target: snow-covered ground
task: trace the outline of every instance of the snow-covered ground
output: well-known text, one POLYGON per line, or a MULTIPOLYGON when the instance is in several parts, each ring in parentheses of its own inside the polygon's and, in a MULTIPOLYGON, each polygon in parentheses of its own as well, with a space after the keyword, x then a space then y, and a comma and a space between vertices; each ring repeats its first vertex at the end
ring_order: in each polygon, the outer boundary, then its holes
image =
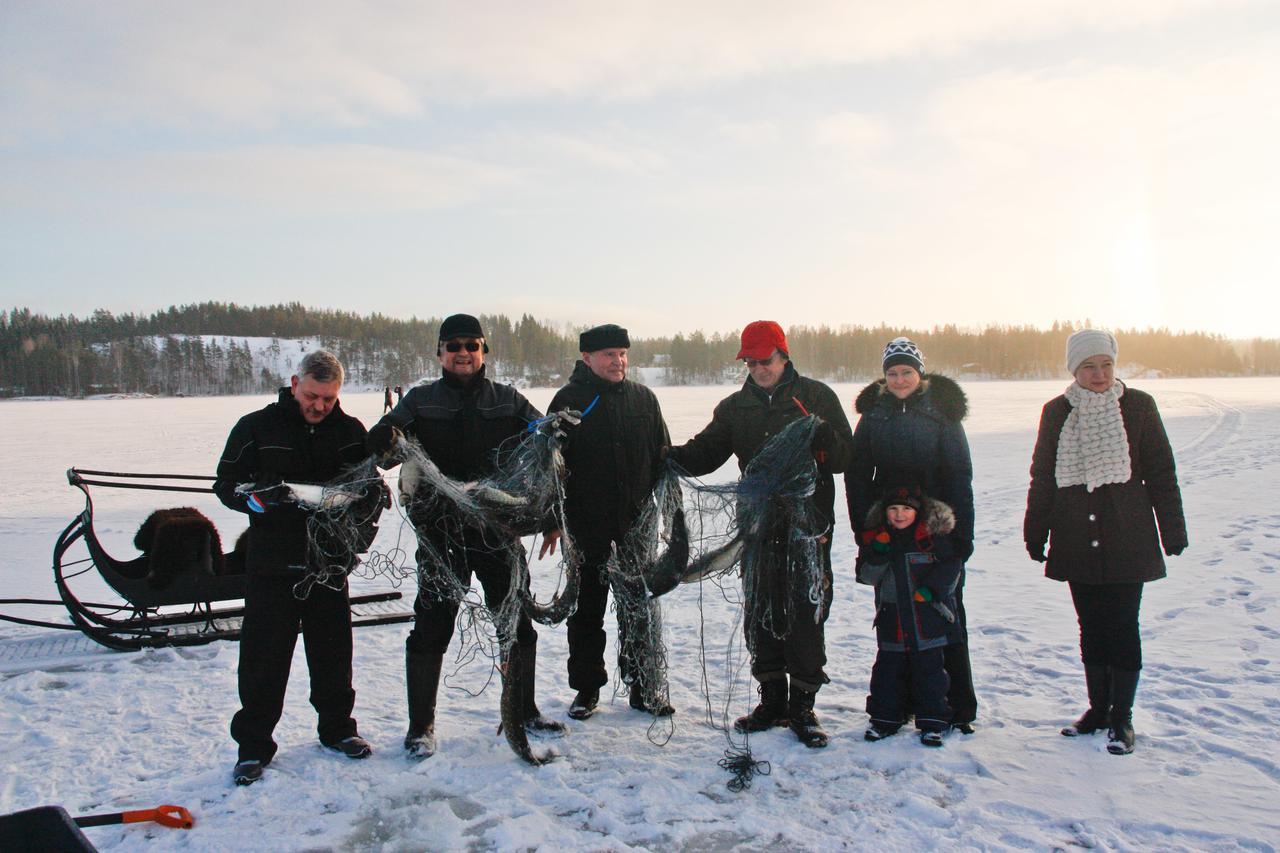
MULTIPOLYGON (((949 849, 953 848, 1274 849, 1280 836, 1280 765, 1274 745, 1280 699, 1280 379, 1143 380, 1134 384, 1156 395, 1177 453, 1192 545, 1170 565, 1170 578, 1147 587, 1143 611, 1145 666, 1135 714, 1139 750, 1128 758, 1108 755, 1100 738, 1069 740, 1056 733, 1085 707, 1073 614, 1066 586, 1046 580, 1022 550, 1020 528, 1030 454, 1041 404, 1066 386, 1056 382, 969 383, 979 534, 966 592, 980 710, 977 733, 929 751, 907 734, 875 745, 863 742, 863 707, 874 650, 869 589, 852 582, 852 535, 840 529, 835 542, 836 600, 827 628, 830 683, 819 695, 817 711, 833 737, 828 750, 808 751, 785 729, 754 736, 751 748, 773 771, 741 794, 730 793, 718 762, 727 743, 707 721, 747 711, 752 695, 741 671, 734 696, 725 697, 734 612, 714 587, 683 587, 664 599, 675 720, 671 737, 618 698, 556 745, 563 758, 539 769, 521 763, 497 734, 497 690, 471 696, 490 679, 487 665, 471 664, 449 677, 440 702, 440 753, 418 765, 404 759, 403 624, 356 632, 356 717, 377 751, 368 761, 352 762, 317 746, 300 644, 278 739, 281 750, 260 784, 238 789, 229 782, 235 751, 226 727, 235 705, 236 644, 120 654, 69 639, 62 656, 24 663, 5 651, 34 645, 51 630, 0 624, 0 814, 49 803, 82 814, 175 803, 189 807, 198 820, 191 832, 144 825, 86 830, 100 849, 262 850, 577 849, 949 849), (702 691, 704 649, 710 704, 702 691)), ((48 560, 55 536, 82 506, 62 474, 69 465, 127 471, 209 472, 236 417, 268 400, 248 397, 0 403, 0 581, 1 597, 54 597, 48 560)), ((99 533, 118 556, 133 556, 132 534, 150 508, 190 502, 206 511, 230 541, 244 522, 209 498, 98 490, 95 502, 99 533)), ((697 432, 728 388, 656 388, 677 443, 697 432)), ((541 628, 539 694, 543 711, 562 717, 568 704, 564 628, 541 628)), ((344 397, 345 408, 371 424, 382 410, 380 393, 344 397)), ((377 547, 409 534, 386 523, 377 547)), ((553 392, 538 389, 529 398, 544 406, 553 392)), ((4 607, 10 614, 36 616, 34 608, 4 607)), ((836 386, 849 402, 858 388, 836 386)))

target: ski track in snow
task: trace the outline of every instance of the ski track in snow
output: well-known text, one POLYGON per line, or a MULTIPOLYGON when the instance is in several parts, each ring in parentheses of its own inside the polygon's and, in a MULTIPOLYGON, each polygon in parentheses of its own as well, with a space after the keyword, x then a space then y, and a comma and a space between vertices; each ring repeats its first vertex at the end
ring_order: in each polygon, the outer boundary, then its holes
MULTIPOLYGON (((827 627, 830 683, 816 707, 833 740, 828 750, 808 751, 785 729, 752 736, 753 756, 771 766, 745 793, 732 794, 717 763, 729 742, 712 724, 747 711, 754 698, 737 637, 736 611, 713 585, 684 587, 663 600, 676 718, 667 744, 667 728, 605 694, 600 712, 553 745, 563 758, 539 769, 519 763, 499 734, 496 688, 472 697, 492 676, 485 661, 455 666, 440 691, 440 753, 419 765, 402 758, 404 624, 356 632, 356 717, 377 751, 366 762, 349 761, 317 745, 300 643, 277 736, 282 748, 260 784, 238 789, 228 779, 236 751, 225 730, 235 706, 236 644, 122 654, 102 650, 77 635, 0 623, 0 813, 56 802, 76 814, 179 803, 198 817, 190 833, 145 824, 86 831, 102 850, 376 850, 463 849, 690 850, 1033 848, 1274 850, 1280 831, 1280 759, 1274 758, 1274 721, 1280 713, 1280 506, 1273 498, 1280 465, 1280 380, 1165 380, 1133 383, 1156 395, 1175 446, 1191 535, 1188 553, 1169 562, 1170 578, 1147 586, 1143 610, 1144 670, 1135 713, 1139 751, 1122 759, 1106 753, 1104 737, 1066 739, 1056 733, 1085 707, 1075 621, 1066 586, 1046 580, 1022 550, 1020 523, 1038 408, 1066 383, 969 383, 979 535, 965 590, 980 707, 976 736, 950 736, 943 750, 925 750, 908 730, 876 745, 863 742, 863 706, 874 652, 870 591, 852 583, 853 544, 847 528, 836 531, 836 600, 827 627), (702 646, 711 698, 702 697, 702 646)), ((67 466, 201 471, 210 467, 234 418, 264 402, 261 398, 0 404, 0 444, 13 488, 0 501, 6 595, 53 598, 47 563, 55 535, 81 506, 60 473, 67 466)), ((565 629, 540 627, 539 700, 543 711, 562 718, 571 694, 564 677, 565 629)), ((700 429, 728 388, 658 389, 676 442, 700 429)), ((157 496, 113 495, 98 500, 100 531, 112 550, 132 555, 128 540, 157 496)), ((344 407, 371 423, 381 408, 380 394, 344 396, 344 407)), ((198 503, 231 539, 244 522, 214 504, 198 503)), ((390 548, 397 533, 387 524, 377 545, 390 548)), ((544 597, 555 578, 536 576, 534 585, 544 597)), ((835 386, 847 403, 860 386, 835 386)), ((551 391, 530 392, 534 404, 545 405, 551 391)))

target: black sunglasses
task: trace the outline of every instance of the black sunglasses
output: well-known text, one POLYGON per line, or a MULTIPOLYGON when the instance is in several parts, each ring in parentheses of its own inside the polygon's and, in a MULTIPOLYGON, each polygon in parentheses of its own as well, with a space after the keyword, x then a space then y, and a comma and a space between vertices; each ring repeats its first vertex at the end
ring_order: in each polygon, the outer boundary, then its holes
POLYGON ((457 353, 464 349, 470 353, 475 353, 481 349, 482 344, 477 341, 471 341, 463 342, 454 340, 447 342, 444 346, 445 350, 451 353, 457 353))
POLYGON ((771 364, 774 360, 776 356, 776 353, 764 359, 744 358, 742 359, 745 365, 750 369, 754 368, 758 366, 771 364))

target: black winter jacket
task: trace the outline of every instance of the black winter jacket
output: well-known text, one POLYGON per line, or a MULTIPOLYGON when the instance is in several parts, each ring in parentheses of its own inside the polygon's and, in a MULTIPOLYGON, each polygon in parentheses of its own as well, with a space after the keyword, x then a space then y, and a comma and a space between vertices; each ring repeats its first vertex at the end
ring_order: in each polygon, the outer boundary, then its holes
POLYGON ((307 565, 307 511, 291 503, 269 507, 265 513, 250 512, 243 496, 235 493, 236 485, 250 483, 267 486, 283 482, 322 484, 334 479, 343 469, 365 460, 365 429, 358 419, 344 413, 338 403, 319 425, 307 424, 289 388, 281 388, 276 402, 241 418, 233 428, 217 468, 214 491, 225 506, 249 515, 249 535, 246 556, 246 571, 261 574, 287 574, 317 567, 307 565))
POLYGON ((967 439, 961 422, 967 414, 967 399, 957 382, 939 374, 925 374, 917 391, 902 401, 887 390, 884 379, 870 384, 857 396, 854 407, 861 417, 854 432, 852 464, 846 472, 845 485, 850 520, 855 531, 863 531, 869 511, 887 485, 897 482, 916 482, 926 494, 949 505, 956 515, 955 539, 972 543, 974 532, 974 503, 972 487, 972 464, 967 439))
POLYGON ((858 580, 875 586, 876 611, 875 624, 879 650, 895 652, 921 651, 963 641, 964 633, 959 621, 955 591, 963 567, 954 550, 950 535, 954 529, 955 517, 951 508, 939 501, 926 499, 915 524, 906 530, 896 530, 886 523, 884 504, 876 502, 864 523, 864 532, 859 535, 858 580), (878 553, 872 544, 878 536, 889 545, 888 553, 878 553), (916 601, 915 594, 926 587, 932 595, 932 601, 916 601))
POLYGON ((493 473, 498 466, 500 453, 512 451, 522 441, 529 423, 540 418, 542 414, 513 386, 494 382, 486 378, 483 365, 477 375, 465 384, 446 371, 440 380, 411 388, 390 413, 386 414, 379 422, 393 425, 410 437, 416 437, 425 452, 446 476, 461 481, 473 481, 493 473))
POLYGON ((1031 481, 1024 520, 1024 542, 1040 551, 1050 543, 1045 575, 1053 579, 1091 584, 1146 582, 1164 577, 1166 573, 1160 539, 1166 551, 1180 551, 1187 546, 1187 533, 1173 454, 1154 399, 1149 394, 1126 387, 1119 401, 1128 442, 1132 476, 1126 483, 1101 485, 1089 493, 1083 484, 1060 489, 1056 484, 1056 459, 1060 433, 1072 406, 1062 395, 1044 405, 1031 467, 1031 481))
POLYGON ((629 531, 645 501, 649 500, 660 471, 661 449, 671 442, 656 395, 645 386, 627 379, 614 383, 595 376, 583 361, 578 361, 568 383, 557 392, 548 409, 554 413, 567 408, 586 413, 580 424, 571 430, 564 452, 567 470, 565 510, 569 527, 578 539, 595 534, 615 540, 629 531))
POLYGON ((834 522, 834 474, 844 470, 849 463, 853 436, 837 395, 823 383, 800 375, 789 362, 782 377, 771 393, 764 391, 749 376, 742 388, 720 402, 715 408, 711 423, 686 444, 670 449, 668 457, 690 474, 697 476, 714 472, 732 455, 736 456, 740 471, 744 469, 767 439, 781 431, 786 425, 808 413, 817 415, 831 426, 833 439, 818 460, 819 479, 814 499, 814 507, 826 527, 830 529, 834 522))

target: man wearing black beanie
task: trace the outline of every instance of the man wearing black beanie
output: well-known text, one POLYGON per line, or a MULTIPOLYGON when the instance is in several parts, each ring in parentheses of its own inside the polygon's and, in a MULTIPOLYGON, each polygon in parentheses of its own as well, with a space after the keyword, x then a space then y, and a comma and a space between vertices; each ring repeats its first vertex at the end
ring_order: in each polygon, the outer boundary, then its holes
MULTIPOLYGON (((466 483, 494 473, 500 447, 517 445, 530 422, 542 416, 514 386, 494 382, 485 376, 485 356, 489 351, 479 319, 471 315, 454 314, 441 323, 437 353, 442 369, 442 379, 411 388, 401 401, 368 432, 368 452, 385 456, 393 447, 396 429, 418 439, 424 451, 446 476, 466 483)), ((427 758, 436 751, 435 712, 443 658, 453 634, 458 607, 420 587, 415 602, 415 625, 405 642, 409 723, 404 745, 411 758, 427 758)), ((484 532, 447 515, 428 519, 415 518, 411 518, 419 534, 429 539, 436 553, 444 555, 462 584, 469 586, 473 572, 481 582, 488 607, 496 608, 508 594, 511 572, 504 556, 485 540, 484 532)), ((534 700, 537 635, 527 614, 521 611, 514 640, 521 648, 521 691, 526 729, 545 733, 563 733, 563 724, 542 717, 534 700)))
MULTIPOLYGON (((608 681, 604 659, 607 637, 603 626, 610 584, 603 570, 616 544, 620 548, 645 502, 649 501, 661 467, 661 449, 669 443, 668 432, 656 397, 647 387, 627 379, 629 337, 626 329, 610 323, 586 330, 580 336, 580 356, 568 384, 558 391, 549 407, 552 412, 570 408, 584 413, 580 424, 571 431, 564 452, 567 472, 565 512, 569 532, 583 555, 582 579, 577 610, 567 621, 569 686, 578 692, 568 712, 572 719, 586 719, 596 711, 600 690, 608 681)), ((620 612, 619 666, 623 680, 630 685, 630 707, 664 717, 674 712, 665 699, 666 685, 645 684, 640 676, 646 662, 633 660, 624 652, 628 645, 620 612)), ((554 533, 543 546, 543 553, 554 548, 554 533)))

